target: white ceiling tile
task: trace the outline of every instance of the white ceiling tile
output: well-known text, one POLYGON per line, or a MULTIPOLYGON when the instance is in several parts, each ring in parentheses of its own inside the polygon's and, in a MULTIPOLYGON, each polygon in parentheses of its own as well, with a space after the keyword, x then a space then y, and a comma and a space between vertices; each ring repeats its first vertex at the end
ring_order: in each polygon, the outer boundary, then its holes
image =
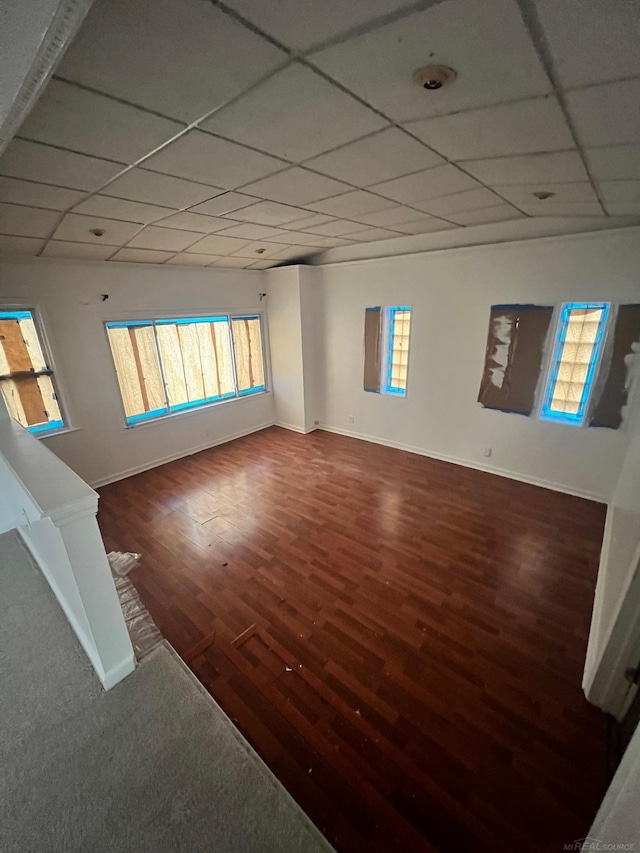
POLYGON ((408 124, 407 129, 452 160, 474 159, 568 149, 575 147, 572 135, 555 98, 549 96, 501 106, 484 108, 408 124))
POLYGON ((310 207, 320 212, 346 218, 390 208, 394 206, 389 200, 361 190, 355 190, 308 205, 310 207))
POLYGON ((144 263, 151 263, 158 264, 168 260, 173 256, 173 252, 144 249, 140 249, 122 248, 110 259, 114 261, 144 263))
POLYGON ((14 139, 0 159, 0 174, 47 183, 55 178, 56 184, 65 187, 81 190, 94 191, 118 174, 125 166, 95 158, 57 149, 48 146, 19 139, 14 139))
POLYGON ((193 207, 191 211, 213 216, 222 216, 256 203, 257 199, 253 197, 233 192, 227 192, 210 200, 193 207))
POLYGON ((144 106, 164 114, 190 122, 230 99, 277 66, 286 56, 283 52, 233 19, 209 2, 178 2, 171 0, 96 0, 57 70, 60 76, 144 106))
POLYGON ((452 165, 447 164, 430 169, 423 172, 374 185, 372 190, 394 200, 405 203, 420 202, 432 198, 478 187, 477 181, 462 172, 452 165))
POLYGON ((566 204, 597 203, 597 197, 590 182, 559 183, 551 182, 533 185, 529 184, 522 185, 506 186, 500 188, 500 193, 506 201, 524 209, 524 206, 542 210, 557 204, 566 204), (534 192, 550 192, 554 194, 551 198, 542 200, 535 197, 534 192))
POLYGON ((325 214, 315 214, 293 222, 287 225, 289 229, 313 231, 313 227, 333 221, 333 217, 325 214))
POLYGON ((398 205, 392 207, 375 213, 358 215, 358 221, 368 225, 377 227, 392 226, 408 222, 415 222, 419 220, 426 221, 433 220, 427 213, 421 213, 413 209, 398 205))
POLYGON ((227 189, 231 189, 282 169, 285 164, 266 155, 225 140, 195 130, 190 132, 145 161, 145 168, 185 178, 203 182, 227 189))
POLYGON ((322 236, 342 236, 362 229, 362 225, 356 222, 341 219, 337 219, 323 225, 316 226, 314 229, 310 229, 310 233, 322 236))
POLYGON ((192 206, 223 193, 221 189, 154 172, 139 168, 133 168, 114 181, 102 190, 102 194, 141 202, 179 209, 192 206))
POLYGON ((305 240, 305 245, 312 247, 330 248, 350 245, 354 242, 350 237, 346 239, 338 237, 316 237, 309 234, 309 239, 305 240))
POLYGON ((270 78, 247 94, 216 113, 200 125, 205 129, 242 143, 257 147, 269 153, 296 163, 384 127, 388 123, 377 114, 305 66, 295 63, 270 78))
POLYGON ((271 267, 275 265, 279 261, 275 260, 262 260, 251 263, 248 269, 254 269, 263 270, 271 267))
POLYGON ((437 198, 417 204, 420 208, 433 215, 447 217, 449 213, 454 213, 494 206, 500 203, 501 199, 488 189, 482 187, 472 190, 468 190, 437 198))
POLYGON ((269 258, 276 255, 289 245, 282 241, 278 242, 253 241, 234 251, 232 254, 237 256, 256 260, 269 258))
POLYGON ((211 235, 205 237, 193 245, 189 247, 188 251, 203 254, 214 254, 224 256, 237 252, 249 243, 249 241, 230 237, 226 237, 218 235, 211 235))
POLYGON ((242 188, 255 196, 292 205, 304 205, 347 190, 347 186, 342 183, 299 167, 293 167, 242 188))
POLYGON ((230 269, 243 269, 249 267, 252 262, 251 259, 234 257, 224 257, 212 264, 213 267, 220 267, 230 269))
POLYGON ((608 213, 612 216, 640 216, 640 202, 609 202, 605 204, 608 213))
POLYGON ((364 242, 370 242, 398 237, 402 236, 396 232, 380 228, 373 228, 349 235, 349 239, 353 241, 364 242))
POLYGON ((12 204, 0 203, 0 233, 9 236, 39 237, 44 238, 49 237, 60 216, 59 212, 12 204))
POLYGON ((608 202, 626 202, 635 203, 640 202, 640 180, 631 180, 627 181, 603 181, 599 182, 599 188, 604 200, 608 202))
POLYGON ((167 265, 179 265, 204 267, 220 259, 222 257, 218 255, 197 254, 179 253, 167 261, 167 265))
POLYGON ((640 145, 606 147, 586 150, 586 155, 592 175, 599 180, 622 180, 632 178, 640 178, 640 145))
POLYGON ((207 216, 189 211, 184 211, 170 216, 158 223, 159 227, 176 228, 183 230, 189 230, 207 234, 228 228, 230 224, 229 220, 215 217, 207 216))
POLYGON ((175 252, 182 251, 202 237, 201 233, 191 231, 170 229, 152 225, 145 228, 128 242, 128 246, 134 248, 154 249, 175 252))
POLYGON ((342 0, 325 0, 320 4, 315 0, 230 0, 229 5, 265 32, 292 48, 305 49, 324 42, 353 28, 358 27, 407 5, 407 0, 369 0, 365 3, 349 2, 342 0))
POLYGON ((264 238, 268 243, 277 242, 289 245, 309 245, 309 237, 319 236, 313 232, 309 233, 293 231, 285 231, 282 236, 264 238))
POLYGON ((561 182, 586 181, 588 177, 582 161, 577 151, 558 152, 481 160, 466 161, 462 164, 464 168, 482 182, 496 187, 513 184, 540 184, 546 182, 561 182))
POLYGON ((170 208, 163 207, 98 195, 94 195, 74 208, 74 212, 83 214, 146 224, 172 213, 170 208))
POLYGON ((449 230, 457 226, 431 217, 429 221, 425 221, 419 220, 415 222, 405 223, 395 226, 396 229, 404 234, 416 234, 427 233, 445 230, 449 230))
POLYGON ((102 245, 87 243, 51 240, 47 244, 41 256, 80 259, 107 260, 119 247, 110 245, 102 245))
POLYGON ((312 159, 306 165, 320 172, 362 187, 385 180, 397 177, 428 168, 444 162, 442 158, 398 128, 388 128, 378 133, 312 159))
POLYGON ((399 122, 549 93, 550 85, 530 40, 516 3, 506 0, 456 0, 441 3, 313 55, 311 61, 363 99, 399 122), (427 63, 448 65, 458 71, 458 77, 452 84, 437 91, 426 91, 412 80, 413 71, 427 63))
POLYGON ((451 214, 449 218, 458 225, 467 226, 492 223, 522 218, 523 214, 510 205, 506 204, 502 204, 490 207, 459 213, 451 214))
POLYGON ((65 210, 83 199, 86 193, 74 190, 6 177, 0 177, 0 201, 60 211, 65 210))
POLYGON ((295 220, 300 220, 307 217, 307 212, 298 208, 269 201, 263 201, 243 208, 232 215, 231 218, 241 221, 253 222, 257 224, 277 226, 289 223, 295 220))
POLYGON ((53 234, 54 239, 64 241, 75 241, 91 243, 114 245, 121 245, 129 240, 140 228, 140 224, 88 216, 72 213, 67 213, 53 234), (96 236, 90 232, 94 229, 104 230, 103 236, 96 236))
POLYGON ((602 146, 640 142, 640 79, 621 82, 608 84, 570 92, 566 96, 569 110, 580 142, 586 146, 602 146))
POLYGON ((0 235, 0 255, 23 255, 36 256, 46 242, 42 239, 26 237, 8 236, 0 235))
POLYGON ((281 229, 252 223, 245 223, 234 225, 228 220, 227 227, 224 232, 224 236, 235 237, 250 240, 264 240, 270 238, 278 239, 287 236, 287 232, 281 229))
POLYGON ((599 202, 557 202, 552 199, 550 204, 543 204, 535 199, 520 206, 523 212, 531 216, 598 216, 602 217, 604 214, 599 202))
POLYGON ((20 129, 21 136, 33 140, 51 144, 87 154, 121 162, 132 163, 167 141, 182 129, 183 125, 145 112, 106 97, 54 79, 49 82, 38 102, 20 129))
POLYGON ((298 258, 302 259, 319 253, 319 249, 310 247, 286 247, 281 249, 274 257, 280 261, 287 260, 293 260, 298 258))
POLYGON ((640 54, 638 50, 638 35, 640 31, 640 8, 636 0, 556 0, 535 0, 544 30, 553 56, 556 72, 563 86, 579 86, 640 75, 640 54))

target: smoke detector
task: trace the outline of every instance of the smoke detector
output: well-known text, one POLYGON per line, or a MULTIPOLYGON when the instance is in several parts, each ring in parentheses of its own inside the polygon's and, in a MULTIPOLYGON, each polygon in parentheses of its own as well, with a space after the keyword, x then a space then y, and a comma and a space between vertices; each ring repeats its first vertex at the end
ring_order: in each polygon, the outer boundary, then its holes
POLYGON ((555 196, 555 193, 550 191, 535 191, 533 194, 537 199, 542 200, 546 200, 555 196))
POLYGON ((89 233, 97 237, 101 237, 105 235, 105 230, 100 228, 93 228, 95 229, 90 229, 89 233))
POLYGON ((457 72, 451 68, 443 65, 427 65, 416 70, 413 75, 414 81, 425 89, 433 91, 439 89, 455 80, 457 76, 457 72))

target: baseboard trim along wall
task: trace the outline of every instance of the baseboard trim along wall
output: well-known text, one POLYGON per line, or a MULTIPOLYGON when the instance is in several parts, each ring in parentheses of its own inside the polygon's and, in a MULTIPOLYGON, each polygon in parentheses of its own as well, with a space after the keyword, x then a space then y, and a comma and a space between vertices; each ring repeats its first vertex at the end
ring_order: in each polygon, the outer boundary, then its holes
POLYGON ((274 424, 277 426, 301 434, 308 434, 320 428, 317 425, 307 429, 291 424, 279 421, 274 424))
POLYGON ((130 468, 113 475, 93 481, 89 485, 95 489, 160 466, 231 441, 276 425, 272 420, 235 433, 224 436, 202 444, 135 467, 130 468))
POLYGON ((517 473, 471 460, 440 453, 378 437, 333 427, 321 423, 316 429, 377 444, 477 470, 548 489, 601 503, 608 504, 608 498, 601 494, 579 489, 573 489, 559 483, 517 473))

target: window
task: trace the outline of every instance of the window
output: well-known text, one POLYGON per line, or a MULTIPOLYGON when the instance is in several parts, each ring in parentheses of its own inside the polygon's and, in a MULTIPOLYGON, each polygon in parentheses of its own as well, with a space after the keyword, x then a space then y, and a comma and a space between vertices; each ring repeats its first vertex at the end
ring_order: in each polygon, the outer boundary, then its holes
POLYGON ((541 417, 558 421, 581 425, 584 419, 601 348, 609 309, 609 303, 567 303, 562 306, 557 339, 551 362, 549 376, 541 409, 541 417))
POLYGON ((401 396, 406 396, 407 387, 408 360, 411 316, 411 307, 387 307, 386 363, 384 367, 383 385, 382 389, 383 393, 401 396))
POLYGON ((117 322, 108 322, 106 326, 124 407, 127 425, 224 400, 248 395, 266 390, 260 316, 221 316, 117 322))
POLYGON ((43 337, 39 335, 33 312, 25 310, 9 311, 0 309, 0 389, 10 415, 33 434, 41 434, 63 428, 64 424, 53 380, 53 372, 50 368, 43 337))

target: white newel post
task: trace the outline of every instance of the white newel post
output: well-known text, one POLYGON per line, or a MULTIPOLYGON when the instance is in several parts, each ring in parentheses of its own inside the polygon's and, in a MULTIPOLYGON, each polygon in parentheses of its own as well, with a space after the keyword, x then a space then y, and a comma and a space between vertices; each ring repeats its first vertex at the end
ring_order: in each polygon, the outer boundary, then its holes
POLYGON ((41 442, 0 411, 0 522, 4 521, 4 530, 16 528, 42 571, 105 689, 110 689, 135 668, 135 659, 97 521, 98 495, 41 442))

